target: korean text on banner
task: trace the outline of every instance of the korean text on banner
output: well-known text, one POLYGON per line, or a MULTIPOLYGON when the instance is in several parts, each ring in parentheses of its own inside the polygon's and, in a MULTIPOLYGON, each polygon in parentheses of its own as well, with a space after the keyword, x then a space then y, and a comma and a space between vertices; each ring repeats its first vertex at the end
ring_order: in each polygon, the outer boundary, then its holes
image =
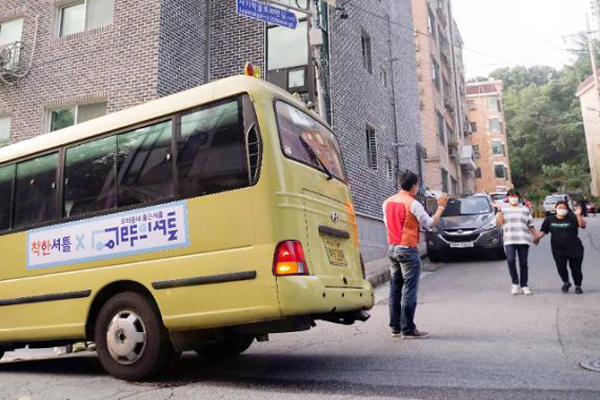
POLYGON ((145 208, 48 227, 28 231, 27 252, 27 269, 34 269, 101 259, 189 246, 187 219, 187 207, 185 202, 176 202, 158 206, 145 208))
POLYGON ((292 12, 253 0, 237 0, 237 13, 240 15, 256 19, 270 24, 274 24, 292 29, 296 29, 298 22, 296 15, 292 12))

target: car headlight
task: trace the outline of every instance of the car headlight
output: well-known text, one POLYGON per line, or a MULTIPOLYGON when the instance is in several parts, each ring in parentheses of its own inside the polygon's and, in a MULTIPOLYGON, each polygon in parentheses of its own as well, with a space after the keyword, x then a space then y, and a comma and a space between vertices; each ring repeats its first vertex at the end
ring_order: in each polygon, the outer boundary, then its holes
POLYGON ((427 229, 427 232, 434 233, 438 233, 438 231, 439 231, 437 227, 434 227, 427 229))
POLYGON ((482 229, 485 230, 489 230, 493 229, 497 227, 497 222, 495 219, 491 221, 488 224, 484 225, 482 229))

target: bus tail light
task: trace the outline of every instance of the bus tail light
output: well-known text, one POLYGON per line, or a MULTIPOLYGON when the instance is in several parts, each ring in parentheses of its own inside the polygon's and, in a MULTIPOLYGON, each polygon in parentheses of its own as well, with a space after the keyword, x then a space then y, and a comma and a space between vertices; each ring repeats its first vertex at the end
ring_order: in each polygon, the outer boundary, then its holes
POLYGON ((273 270, 274 276, 304 275, 308 275, 308 270, 302 245, 299 241, 290 241, 292 240, 279 243, 276 249, 273 270))

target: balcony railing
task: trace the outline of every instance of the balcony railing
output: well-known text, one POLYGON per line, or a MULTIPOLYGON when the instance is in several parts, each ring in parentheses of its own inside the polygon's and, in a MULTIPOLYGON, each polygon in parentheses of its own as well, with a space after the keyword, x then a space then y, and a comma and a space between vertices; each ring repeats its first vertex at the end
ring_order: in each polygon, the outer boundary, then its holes
POLYGON ((19 70, 20 62, 20 56, 22 45, 21 41, 15 42, 3 45, 0 45, 0 73, 7 73, 16 72, 19 70))

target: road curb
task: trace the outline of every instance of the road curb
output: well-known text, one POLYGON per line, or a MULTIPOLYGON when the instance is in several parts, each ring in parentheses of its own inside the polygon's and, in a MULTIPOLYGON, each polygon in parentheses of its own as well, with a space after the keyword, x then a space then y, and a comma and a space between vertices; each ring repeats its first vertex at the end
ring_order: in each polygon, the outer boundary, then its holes
MULTIPOLYGON (((389 270, 390 263, 388 259, 384 258, 367 263, 367 274, 366 279, 370 281, 374 288, 387 283, 390 279, 390 268, 389 270)), ((421 256, 422 267, 422 271, 429 272, 433 272, 438 271, 443 264, 439 263, 432 263, 429 259, 426 254, 421 256)))

